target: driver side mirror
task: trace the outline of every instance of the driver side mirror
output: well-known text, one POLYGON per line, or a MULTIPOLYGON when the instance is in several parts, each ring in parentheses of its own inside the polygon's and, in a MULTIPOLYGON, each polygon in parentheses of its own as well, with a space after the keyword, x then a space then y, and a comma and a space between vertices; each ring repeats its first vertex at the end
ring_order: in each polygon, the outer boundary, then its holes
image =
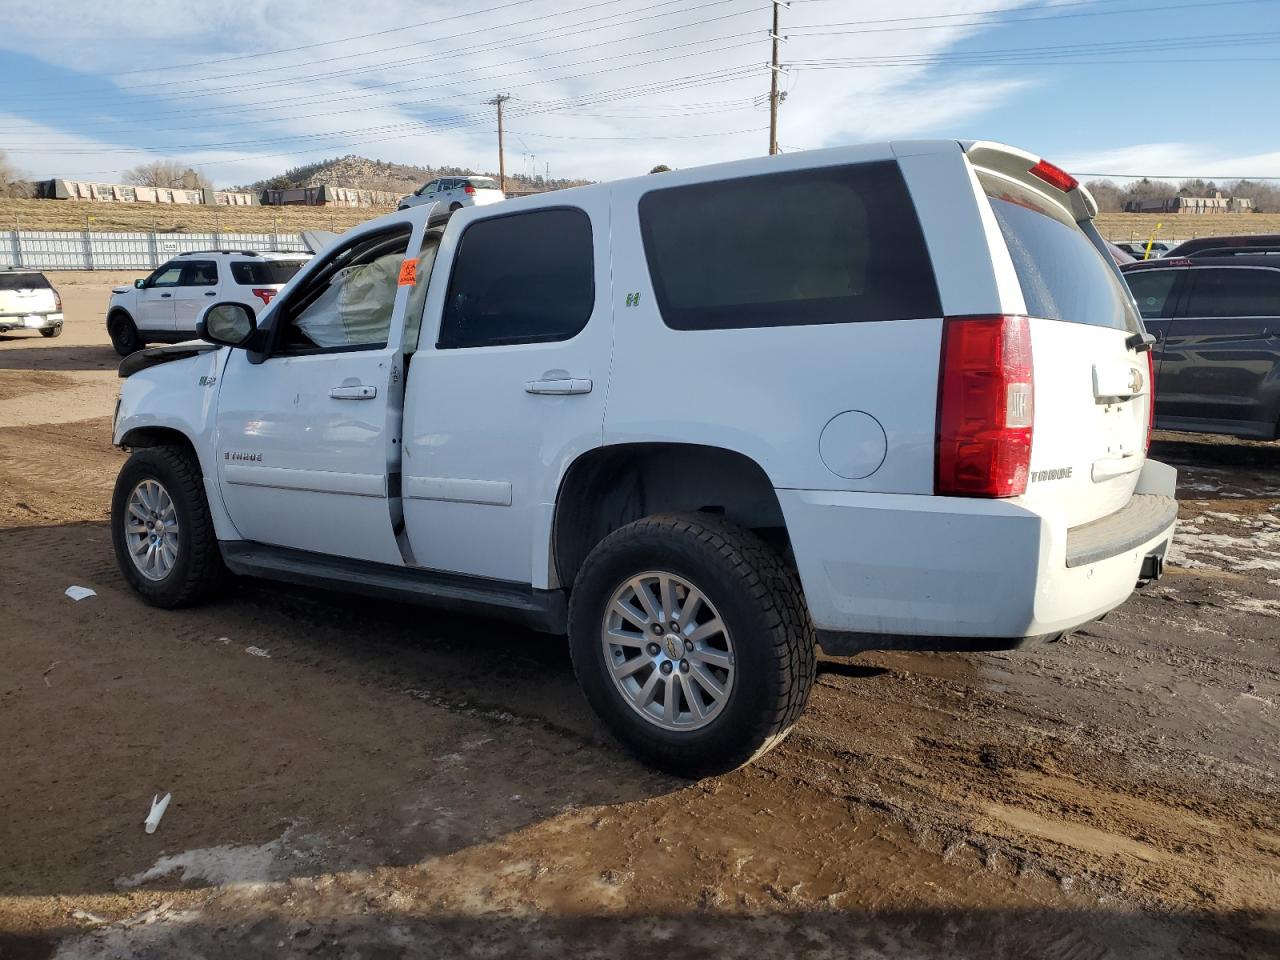
POLYGON ((222 302, 211 305, 203 311, 196 323, 196 333, 202 340, 222 346, 237 347, 244 346, 256 328, 256 317, 253 309, 239 302, 222 302))
POLYGON ((142 279, 135 279, 133 284, 136 289, 146 289, 146 279, 144 278, 142 279))

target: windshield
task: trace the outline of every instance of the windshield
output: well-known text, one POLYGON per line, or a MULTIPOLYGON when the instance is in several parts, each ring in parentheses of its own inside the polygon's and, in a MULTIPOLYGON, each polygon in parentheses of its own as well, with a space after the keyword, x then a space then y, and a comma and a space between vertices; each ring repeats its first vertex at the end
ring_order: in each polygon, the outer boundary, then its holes
POLYGON ((49 289, 51 285, 45 277, 39 273, 9 272, 0 272, 0 290, 12 291, 26 289, 49 289))

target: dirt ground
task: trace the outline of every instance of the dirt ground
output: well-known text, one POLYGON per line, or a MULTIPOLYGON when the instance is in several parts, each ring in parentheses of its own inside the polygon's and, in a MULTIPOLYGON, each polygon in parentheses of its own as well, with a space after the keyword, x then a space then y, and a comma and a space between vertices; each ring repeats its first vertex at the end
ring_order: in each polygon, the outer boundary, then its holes
POLYGON ((0 337, 0 958, 343 957, 691 957, 1044 958, 1071 960, 1280 956, 1280 446, 1162 435, 1154 454, 1180 467, 1183 522, 1168 577, 1065 641, 1018 653, 967 656, 894 653, 824 661, 808 712, 785 744, 748 769, 696 784, 650 773, 603 735, 577 692, 563 644, 507 625, 248 581, 218 603, 181 613, 150 610, 128 593, 116 571, 105 520, 114 476, 124 457, 108 441, 117 378, 101 320, 110 278, 56 277, 69 317, 63 338, 0 337), (168 790, 174 798, 155 835, 141 828, 153 795, 168 790), (74 583, 98 592, 77 603, 62 594, 74 583))

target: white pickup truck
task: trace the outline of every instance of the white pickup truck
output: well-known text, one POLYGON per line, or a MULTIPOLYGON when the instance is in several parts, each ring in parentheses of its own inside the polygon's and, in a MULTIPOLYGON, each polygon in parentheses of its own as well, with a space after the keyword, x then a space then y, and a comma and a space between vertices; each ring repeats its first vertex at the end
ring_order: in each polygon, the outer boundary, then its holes
POLYGON ((733 768, 777 743, 799 718, 815 675, 816 647, 838 655, 883 648, 950 650, 1008 649, 1061 635, 1124 602, 1138 581, 1158 577, 1175 522, 1174 470, 1147 458, 1153 400, 1149 336, 1096 228, 1094 200, 1066 173, 1031 154, 995 143, 893 142, 752 160, 460 209, 419 206, 367 223, 326 247, 259 316, 245 302, 217 302, 198 324, 206 343, 143 350, 125 360, 113 441, 134 452, 120 473, 112 505, 112 534, 122 575, 150 603, 171 608, 209 595, 229 572, 500 615, 569 639, 575 669, 589 702, 622 740, 659 767, 692 776, 733 768))

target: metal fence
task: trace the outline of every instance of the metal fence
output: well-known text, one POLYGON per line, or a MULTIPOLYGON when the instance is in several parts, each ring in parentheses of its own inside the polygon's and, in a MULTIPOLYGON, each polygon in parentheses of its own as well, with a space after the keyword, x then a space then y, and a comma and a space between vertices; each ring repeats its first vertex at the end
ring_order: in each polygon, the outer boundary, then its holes
POLYGON ((12 230, 0 235, 6 238, 0 248, 0 267, 21 267, 55 270, 114 270, 153 269, 179 253, 203 250, 235 250, 308 252, 300 234, 282 233, 163 233, 155 232, 115 233, 80 231, 22 231, 12 230))

